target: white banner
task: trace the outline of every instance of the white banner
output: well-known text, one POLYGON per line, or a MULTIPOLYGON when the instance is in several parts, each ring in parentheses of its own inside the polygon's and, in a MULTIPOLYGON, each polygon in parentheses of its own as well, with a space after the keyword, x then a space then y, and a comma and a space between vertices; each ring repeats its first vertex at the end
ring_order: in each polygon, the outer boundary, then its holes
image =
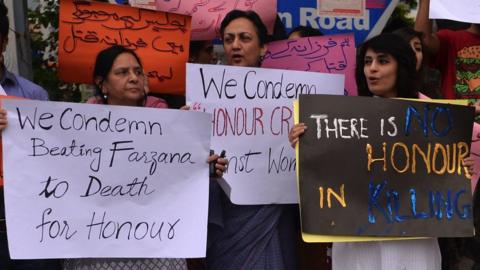
POLYGON ((430 12, 429 17, 432 19, 446 19, 458 21, 462 22, 475 23, 480 23, 480 0, 456 0, 454 1, 450 0, 430 0, 430 12))
POLYGON ((15 259, 101 257, 160 257, 167 258, 204 257, 206 246, 209 180, 207 159, 210 147, 211 116, 203 113, 174 110, 70 103, 4 100, 2 105, 7 109, 9 125, 3 133, 3 150, 6 212, 10 256, 15 259))
POLYGON ((230 164, 225 177, 226 182, 221 185, 234 204, 279 204, 298 203, 298 198, 295 177, 295 154, 288 141, 288 133, 293 124, 293 101, 300 93, 321 94, 335 94, 339 95, 344 93, 344 75, 256 68, 210 65, 187 64, 187 101, 193 109, 212 113, 212 147, 218 154, 224 149, 230 164))

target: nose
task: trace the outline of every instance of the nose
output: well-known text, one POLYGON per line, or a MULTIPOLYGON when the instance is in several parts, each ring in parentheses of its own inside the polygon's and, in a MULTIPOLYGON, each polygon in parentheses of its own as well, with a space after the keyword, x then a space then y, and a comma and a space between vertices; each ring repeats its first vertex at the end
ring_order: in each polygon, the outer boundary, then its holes
POLYGON ((378 70, 378 65, 377 61, 373 60, 369 66, 369 68, 370 72, 374 72, 378 70))
POLYGON ((237 38, 235 37, 232 43, 232 48, 235 49, 240 49, 241 45, 239 38, 237 38))
POLYGON ((130 74, 129 78, 130 82, 138 82, 139 80, 139 75, 137 75, 135 70, 132 70, 128 73, 130 74))

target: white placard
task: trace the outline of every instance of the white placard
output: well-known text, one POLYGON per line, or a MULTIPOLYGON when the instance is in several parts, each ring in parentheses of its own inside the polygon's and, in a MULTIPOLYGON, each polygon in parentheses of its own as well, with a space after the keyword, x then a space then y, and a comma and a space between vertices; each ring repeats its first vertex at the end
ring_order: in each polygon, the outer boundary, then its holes
POLYGON ((295 177, 295 154, 288 141, 288 133, 293 124, 293 102, 300 93, 321 94, 344 94, 344 75, 297 71, 210 65, 187 64, 187 85, 186 89, 187 101, 193 109, 212 113, 212 148, 218 153, 225 149, 230 166, 224 177, 226 181, 222 186, 234 204, 279 204, 298 203, 298 198, 295 177))
POLYGON ((7 95, 3 87, 0 85, 0 95, 5 96, 7 95))
POLYGON ((348 16, 359 17, 363 17, 365 13, 366 4, 366 0, 317 0, 317 4, 318 14, 323 16, 340 17, 348 16))
POLYGON ((475 23, 480 23, 480 0, 456 0, 454 1, 450 0, 430 0, 430 12, 429 17, 432 19, 446 19, 458 21, 462 22, 475 23))
POLYGON ((162 109, 51 102, 4 100, 3 105, 7 110, 9 126, 3 132, 3 150, 6 212, 10 256, 15 259, 101 257, 154 257, 169 258, 204 257, 206 246, 209 177, 207 160, 210 146, 211 116, 203 113, 162 109))

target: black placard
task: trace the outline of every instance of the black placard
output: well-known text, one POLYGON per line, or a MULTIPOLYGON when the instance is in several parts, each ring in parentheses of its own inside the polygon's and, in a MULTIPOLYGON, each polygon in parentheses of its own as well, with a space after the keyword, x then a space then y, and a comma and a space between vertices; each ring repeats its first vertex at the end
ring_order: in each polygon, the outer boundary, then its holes
POLYGON ((319 235, 464 237, 473 235, 472 204, 470 181, 460 161, 469 155, 474 113, 473 107, 380 98, 315 95, 301 95, 299 103, 300 122, 306 123, 308 128, 299 143, 299 179, 302 225, 302 232, 319 235))

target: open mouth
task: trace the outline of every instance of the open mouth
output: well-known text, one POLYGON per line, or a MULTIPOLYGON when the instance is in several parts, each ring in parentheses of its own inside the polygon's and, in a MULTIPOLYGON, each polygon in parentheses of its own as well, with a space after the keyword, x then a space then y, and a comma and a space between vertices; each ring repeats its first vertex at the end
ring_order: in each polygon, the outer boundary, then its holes
POLYGON ((374 84, 378 83, 379 79, 379 78, 374 77, 370 77, 368 78, 367 79, 368 83, 373 84, 374 84))
POLYGON ((240 54, 233 54, 232 59, 234 62, 239 62, 243 60, 243 56, 240 54))

